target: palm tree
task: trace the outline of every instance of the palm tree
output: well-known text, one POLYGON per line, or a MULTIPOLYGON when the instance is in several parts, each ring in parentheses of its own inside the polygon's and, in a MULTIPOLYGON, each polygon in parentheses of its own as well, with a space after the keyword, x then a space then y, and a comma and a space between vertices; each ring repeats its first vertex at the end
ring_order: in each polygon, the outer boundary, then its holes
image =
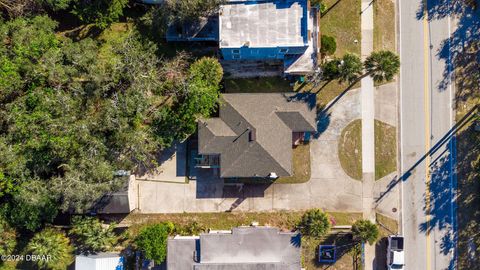
POLYGON ((103 225, 98 218, 90 217, 83 217, 77 216, 73 218, 72 224, 72 228, 68 234, 73 237, 77 251, 85 253, 93 253, 98 252, 111 250, 117 242, 117 237, 114 232, 115 224, 111 223, 108 227, 103 225))
POLYGON ((390 51, 380 51, 376 52, 373 52, 366 60, 364 64, 365 70, 367 71, 366 75, 370 75, 375 82, 379 83, 392 80, 395 75, 398 71, 400 66, 400 60, 398 56, 394 53, 390 51))
POLYGON ((379 236, 379 230, 377 226, 377 225, 368 220, 357 220, 352 226, 352 231, 353 237, 363 243, 367 242, 370 244, 372 244, 377 241, 377 240, 379 236))
POLYGON ((356 82, 359 78, 362 72, 363 66, 362 68, 362 63, 360 57, 355 54, 347 53, 340 60, 340 65, 338 66, 339 78, 341 82, 346 82, 350 84, 352 84, 356 82))
POLYGON ((72 256, 73 248, 70 244, 68 238, 61 232, 52 228, 47 228, 38 233, 32 238, 27 247, 28 252, 33 255, 41 257, 33 262, 40 268, 43 269, 63 270, 74 261, 72 256))
POLYGON ((306 212, 302 217, 301 221, 299 225, 303 234, 315 237, 319 237, 324 235, 328 233, 331 227, 331 225, 329 217, 326 213, 319 209, 311 209, 306 212))

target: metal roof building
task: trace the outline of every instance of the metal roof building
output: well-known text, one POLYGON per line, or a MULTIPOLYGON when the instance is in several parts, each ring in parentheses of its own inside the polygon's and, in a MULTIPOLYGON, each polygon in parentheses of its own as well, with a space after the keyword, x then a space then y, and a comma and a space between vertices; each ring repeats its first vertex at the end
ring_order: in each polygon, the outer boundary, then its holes
POLYGON ((301 235, 297 232, 281 232, 279 229, 270 227, 234 227, 231 232, 213 232, 201 235, 197 237, 176 237, 168 240, 167 257, 167 270, 284 270, 301 270, 300 254, 301 248, 301 235))
POLYGON ((99 254, 83 255, 77 255, 75 258, 75 270, 121 270, 125 269, 124 266, 124 258, 117 253, 97 253, 99 254))

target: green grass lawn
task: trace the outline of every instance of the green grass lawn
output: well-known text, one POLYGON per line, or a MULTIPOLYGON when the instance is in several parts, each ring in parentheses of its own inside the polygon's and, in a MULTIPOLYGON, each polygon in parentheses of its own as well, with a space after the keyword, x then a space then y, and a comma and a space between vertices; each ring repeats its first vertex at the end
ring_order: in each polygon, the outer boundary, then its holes
POLYGON ((395 220, 378 213, 376 215, 376 219, 377 223, 379 226, 380 233, 380 237, 388 237, 388 235, 390 235, 398 233, 398 222, 395 220))
MULTIPOLYGON (((284 230, 293 230, 299 222, 304 212, 302 211, 277 211, 275 212, 230 212, 208 213, 190 213, 168 214, 136 214, 132 213, 123 219, 122 223, 129 226, 128 232, 132 235, 136 235, 141 227, 150 224, 169 221, 179 226, 186 226, 192 222, 196 222, 206 228, 209 229, 225 230, 233 227, 245 225, 246 226, 250 225, 253 221, 257 221, 261 225, 265 225, 277 227, 284 230)), ((327 213, 334 219, 337 225, 351 225, 356 220, 361 218, 362 214, 360 213, 331 212, 327 213)))
POLYGON ((374 51, 385 50, 396 51, 395 40, 395 3, 391 0, 376 0, 373 5, 374 11, 374 51))
POLYGON ((293 88, 288 81, 280 77, 261 77, 257 78, 251 78, 229 79, 225 79, 225 93, 266 93, 285 92, 289 92, 293 91, 293 88))
MULTIPOLYGON (((328 83, 322 82, 319 86, 315 86, 310 83, 304 82, 306 83, 296 83, 294 87, 295 91, 317 93, 317 108, 325 108, 327 105, 329 103, 342 93, 348 88, 348 84, 338 82, 336 79, 328 83)), ((360 81, 358 83, 351 87, 351 89, 360 88, 360 81)))
POLYGON ((348 175, 354 179, 358 180, 362 180, 362 156, 361 133, 361 129, 362 127, 360 118, 353 121, 348 125, 343 130, 341 134, 338 146, 338 153, 341 165, 343 169, 348 175))
POLYGON ((356 261, 358 266, 360 266, 360 254, 355 252, 355 247, 352 242, 349 234, 333 232, 326 236, 321 238, 310 237, 306 236, 302 237, 302 252, 303 266, 308 270, 316 269, 321 270, 327 269, 332 270, 349 270, 354 269, 354 261, 356 261), (338 248, 336 252, 337 259, 334 264, 320 264, 318 261, 318 248, 320 244, 327 245, 335 244, 338 248))
POLYGON ((288 177, 281 177, 276 180, 275 183, 303 183, 309 181, 311 176, 311 165, 310 148, 310 144, 302 144, 297 146, 293 150, 292 154, 293 170, 293 175, 288 177))
MULTIPOLYGON (((361 180, 362 178, 362 156, 361 133, 361 120, 359 119, 353 121, 343 130, 340 138, 338 147, 340 163, 345 172, 354 179, 361 180)), ((396 128, 375 119, 375 179, 377 180, 396 170, 396 128)))
POLYGON ((374 128, 375 136, 375 179, 377 180, 395 171, 396 171, 397 167, 396 163, 397 159, 397 151, 396 128, 381 121, 375 120, 374 128))
POLYGON ((347 52, 355 53, 359 55, 360 54, 361 32, 360 23, 361 1, 357 0, 325 0, 324 2, 328 10, 320 19, 320 33, 323 35, 328 35, 336 38, 337 48, 335 56, 341 57, 347 52), (356 43, 353 41, 355 40, 359 41, 356 43))

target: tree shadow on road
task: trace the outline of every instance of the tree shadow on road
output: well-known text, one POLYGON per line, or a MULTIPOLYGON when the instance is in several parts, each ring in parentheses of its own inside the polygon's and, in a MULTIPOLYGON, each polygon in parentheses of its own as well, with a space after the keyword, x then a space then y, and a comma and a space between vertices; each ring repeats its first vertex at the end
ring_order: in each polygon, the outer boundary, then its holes
POLYGON ((473 0, 469 1, 461 0, 428 0, 422 1, 417 12, 417 19, 420 20, 424 19, 426 15, 429 22, 435 20, 445 19, 449 16, 457 20, 457 26, 449 38, 443 41, 439 49, 436 53, 437 58, 445 62, 445 68, 443 72, 443 78, 437 85, 440 91, 446 90, 449 86, 453 78, 457 86, 456 97, 458 101, 463 100, 470 95, 472 91, 479 91, 480 77, 480 0, 473 0))
POLYGON ((441 241, 441 252, 445 255, 454 250, 451 249, 455 246, 456 230, 456 225, 454 220, 456 208, 456 197, 454 189, 455 184, 453 156, 455 152, 450 149, 455 148, 453 137, 448 143, 450 147, 445 151, 441 153, 439 158, 432 162, 430 169, 431 179, 430 178, 429 192, 424 194, 425 205, 424 206, 425 215, 430 217, 429 221, 425 221, 419 225, 419 231, 430 235, 434 230, 443 231, 447 231, 441 241))

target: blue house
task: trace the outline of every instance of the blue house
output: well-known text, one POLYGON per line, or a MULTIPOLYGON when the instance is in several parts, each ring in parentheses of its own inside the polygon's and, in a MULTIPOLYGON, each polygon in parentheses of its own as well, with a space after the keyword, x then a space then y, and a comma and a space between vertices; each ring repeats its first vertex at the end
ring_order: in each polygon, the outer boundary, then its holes
POLYGON ((219 16, 219 46, 224 60, 260 60, 277 59, 284 60, 285 66, 285 73, 307 73, 313 71, 316 64, 316 57, 318 36, 316 12, 308 7, 307 0, 247 1, 231 1, 222 6, 219 16))
POLYGON ((204 18, 189 24, 173 24, 169 26, 166 36, 167 41, 217 41, 224 61, 253 60, 281 60, 284 64, 284 73, 289 74, 306 74, 314 71, 317 64, 318 36, 317 9, 309 7, 308 0, 230 0, 221 6, 219 14, 208 18, 204 18))

